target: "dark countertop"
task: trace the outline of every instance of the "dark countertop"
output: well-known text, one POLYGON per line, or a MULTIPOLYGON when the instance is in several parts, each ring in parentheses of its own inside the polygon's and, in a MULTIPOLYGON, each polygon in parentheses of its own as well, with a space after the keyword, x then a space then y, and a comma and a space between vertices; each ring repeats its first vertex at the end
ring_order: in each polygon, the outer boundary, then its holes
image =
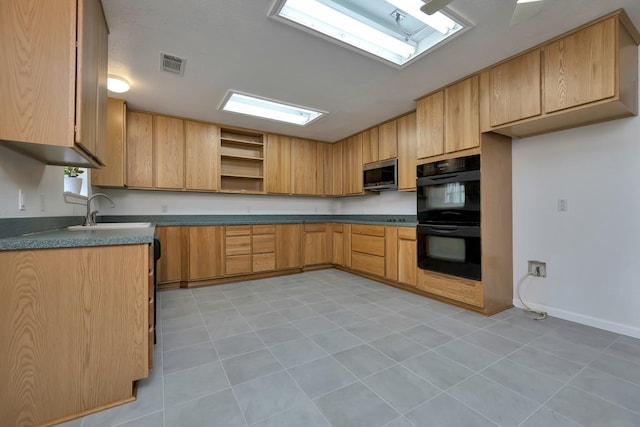
POLYGON ((153 242, 155 227, 151 226, 146 228, 109 230, 73 231, 63 229, 34 233, 16 237, 12 237, 0 239, 0 251, 13 250, 38 249, 99 246, 116 245, 143 244, 148 244, 153 242))

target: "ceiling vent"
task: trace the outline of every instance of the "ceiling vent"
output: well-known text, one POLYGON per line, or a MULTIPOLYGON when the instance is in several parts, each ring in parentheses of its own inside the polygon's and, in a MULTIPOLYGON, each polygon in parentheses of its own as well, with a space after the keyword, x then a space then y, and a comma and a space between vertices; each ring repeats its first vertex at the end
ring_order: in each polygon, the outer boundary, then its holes
POLYGON ((164 71, 179 75, 183 75, 186 59, 171 55, 161 52, 161 70, 164 71))

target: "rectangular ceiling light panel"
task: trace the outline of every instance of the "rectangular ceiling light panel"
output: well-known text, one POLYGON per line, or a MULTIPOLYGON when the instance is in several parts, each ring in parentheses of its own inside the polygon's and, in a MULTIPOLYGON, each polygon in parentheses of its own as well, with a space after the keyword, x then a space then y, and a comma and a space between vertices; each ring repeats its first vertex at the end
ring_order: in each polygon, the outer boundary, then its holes
POLYGON ((425 4, 420 0, 387 0, 381 4, 389 10, 383 14, 384 20, 380 18, 380 2, 358 1, 359 7, 371 10, 358 11, 349 8, 351 3, 344 0, 278 0, 271 12, 270 16, 281 21, 340 44, 346 45, 400 67, 421 55, 452 35, 471 26, 460 19, 453 19, 440 12, 430 15, 421 12, 420 7, 425 4), (394 18, 400 15, 410 15, 414 22, 419 22, 422 28, 409 30, 403 27, 403 22, 394 18))
POLYGON ((301 107, 238 92, 230 91, 224 99, 220 109, 224 111, 232 112, 272 120, 303 126, 307 125, 323 116, 327 114, 326 112, 314 110, 305 107, 301 107))

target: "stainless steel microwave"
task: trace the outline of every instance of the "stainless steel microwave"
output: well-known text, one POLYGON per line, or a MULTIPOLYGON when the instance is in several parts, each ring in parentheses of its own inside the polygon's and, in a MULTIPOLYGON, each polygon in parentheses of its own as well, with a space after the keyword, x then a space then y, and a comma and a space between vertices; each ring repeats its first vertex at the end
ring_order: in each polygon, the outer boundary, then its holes
POLYGON ((398 179, 397 170, 397 159, 392 159, 374 163, 363 165, 363 189, 371 191, 380 191, 397 190, 398 186, 397 183, 398 179))

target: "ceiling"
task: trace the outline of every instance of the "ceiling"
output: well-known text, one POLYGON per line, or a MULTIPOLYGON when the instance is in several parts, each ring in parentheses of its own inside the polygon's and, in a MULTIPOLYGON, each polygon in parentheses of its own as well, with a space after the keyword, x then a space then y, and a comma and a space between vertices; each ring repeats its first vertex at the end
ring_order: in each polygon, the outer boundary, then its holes
MULTIPOLYGON (((109 44, 109 73, 119 75, 129 80, 132 89, 124 95, 130 109, 137 109, 312 139, 334 142, 415 108, 415 99, 442 86, 619 8, 624 8, 636 26, 640 28, 640 0, 546 0, 541 14, 510 29, 509 24, 516 0, 453 0, 449 8, 475 26, 470 30, 432 52, 399 69, 284 24, 268 17, 275 0, 102 0, 110 31, 109 44), (327 116, 305 127, 290 125, 219 111, 218 107, 229 89, 329 112, 327 116), (184 75, 180 76, 160 71, 160 52, 186 58, 184 75)), ((386 0, 367 0, 380 3, 386 0)))

